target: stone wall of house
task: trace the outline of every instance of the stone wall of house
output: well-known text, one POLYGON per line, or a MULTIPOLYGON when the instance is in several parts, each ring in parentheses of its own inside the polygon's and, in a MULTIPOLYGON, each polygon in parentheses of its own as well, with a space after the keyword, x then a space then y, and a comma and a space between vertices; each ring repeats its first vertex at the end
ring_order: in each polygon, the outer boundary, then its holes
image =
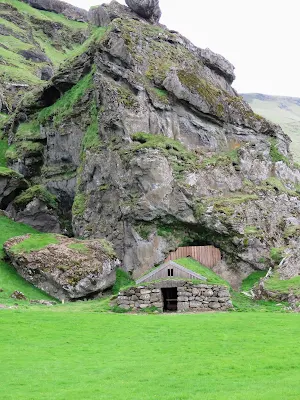
POLYGON ((177 303, 178 312, 189 311, 208 311, 215 310, 224 311, 232 308, 232 304, 228 288, 224 286, 204 284, 196 284, 191 282, 170 280, 168 281, 162 281, 129 288, 123 291, 120 291, 117 300, 117 305, 121 308, 135 311, 142 310, 146 308, 155 307, 160 311, 163 311, 163 301, 162 288, 177 287, 178 305, 177 303))

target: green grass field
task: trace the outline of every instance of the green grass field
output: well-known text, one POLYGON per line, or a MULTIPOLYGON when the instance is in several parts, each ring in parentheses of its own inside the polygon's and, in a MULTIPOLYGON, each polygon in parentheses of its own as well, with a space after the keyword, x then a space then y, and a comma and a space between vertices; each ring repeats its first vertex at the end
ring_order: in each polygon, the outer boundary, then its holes
POLYGON ((178 315, 123 315, 88 313, 66 313, 2 311, 0 320, 1 378, 1 400, 187 400, 296 400, 300 399, 299 338, 300 333, 299 314, 218 313, 178 315))

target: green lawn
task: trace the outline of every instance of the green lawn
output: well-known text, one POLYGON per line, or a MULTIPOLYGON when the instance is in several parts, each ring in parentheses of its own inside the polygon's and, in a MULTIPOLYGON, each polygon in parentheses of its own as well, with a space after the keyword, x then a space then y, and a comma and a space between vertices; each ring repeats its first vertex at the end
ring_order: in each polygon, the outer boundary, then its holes
POLYGON ((1 311, 0 328, 0 350, 1 400, 156 400, 296 400, 300 399, 299 338, 300 332, 299 315, 294 314, 220 313, 177 315, 123 315, 88 313, 73 313, 1 311))

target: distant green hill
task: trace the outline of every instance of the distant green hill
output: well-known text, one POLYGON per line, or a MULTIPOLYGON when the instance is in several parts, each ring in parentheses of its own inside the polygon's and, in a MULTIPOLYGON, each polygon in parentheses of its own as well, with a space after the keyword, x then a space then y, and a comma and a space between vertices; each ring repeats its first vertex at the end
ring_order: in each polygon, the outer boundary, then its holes
POLYGON ((280 125, 286 134, 288 134, 292 140, 291 148, 295 161, 300 162, 300 98, 289 97, 273 96, 255 93, 253 94, 242 94, 243 98, 247 101, 255 112, 263 116, 269 120, 280 125))

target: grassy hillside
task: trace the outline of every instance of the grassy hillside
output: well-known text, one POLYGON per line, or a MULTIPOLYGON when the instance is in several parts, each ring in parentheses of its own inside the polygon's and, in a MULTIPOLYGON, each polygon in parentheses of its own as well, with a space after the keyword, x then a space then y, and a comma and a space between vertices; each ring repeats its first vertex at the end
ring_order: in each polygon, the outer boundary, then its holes
POLYGON ((85 39, 87 24, 70 20, 63 16, 55 13, 38 10, 18 0, 1 0, 0 6, 0 80, 5 83, 10 82, 27 84, 34 86, 41 83, 41 72, 44 67, 50 67, 55 70, 72 52, 76 50, 85 39), (42 59, 39 60, 27 54, 24 54, 24 51, 31 53, 42 55, 42 59))
POLYGON ((120 400, 245 400, 296 400, 300 399, 299 372, 299 316, 295 314, 249 313, 219 313, 176 315, 120 315, 112 314, 20 311, 5 311, 1 312, 0 346, 1 358, 0 368, 1 380, 1 399, 36 400, 120 400))
POLYGON ((288 134, 292 140, 291 148, 295 161, 300 162, 300 98, 273 96, 258 94, 242 94, 245 100, 249 103, 251 107, 256 113, 261 115, 273 122, 280 125, 286 134, 288 134))

